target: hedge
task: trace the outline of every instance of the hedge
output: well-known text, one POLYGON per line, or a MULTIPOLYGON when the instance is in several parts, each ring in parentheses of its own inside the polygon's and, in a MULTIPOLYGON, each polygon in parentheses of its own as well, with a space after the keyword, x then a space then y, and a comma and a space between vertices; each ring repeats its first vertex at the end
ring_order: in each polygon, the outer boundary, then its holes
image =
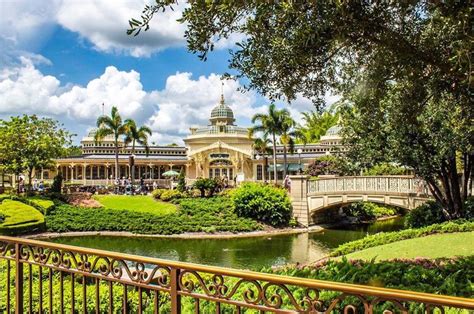
POLYGON ((33 207, 18 201, 5 199, 0 206, 0 212, 5 216, 5 220, 0 225, 0 234, 9 235, 15 235, 34 232, 43 230, 45 226, 45 222, 43 214, 33 207))
POLYGON ((364 238, 342 244, 330 253, 330 257, 334 257, 344 255, 357 251, 398 241, 436 234, 446 233, 474 231, 474 221, 458 220, 437 224, 417 229, 407 229, 399 231, 383 233, 383 232, 368 236, 364 238))

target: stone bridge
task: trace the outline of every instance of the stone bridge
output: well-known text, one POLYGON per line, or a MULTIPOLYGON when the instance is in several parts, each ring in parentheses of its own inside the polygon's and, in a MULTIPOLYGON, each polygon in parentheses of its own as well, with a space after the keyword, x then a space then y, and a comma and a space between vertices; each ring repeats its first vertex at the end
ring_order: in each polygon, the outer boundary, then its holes
POLYGON ((317 223, 323 222, 323 218, 329 209, 342 205, 362 201, 367 201, 399 207, 410 210, 426 202, 430 197, 423 181, 418 180, 411 176, 364 176, 342 177, 328 177, 315 179, 311 179, 306 176, 291 176, 291 196, 293 207, 293 214, 300 224, 307 226, 317 223))

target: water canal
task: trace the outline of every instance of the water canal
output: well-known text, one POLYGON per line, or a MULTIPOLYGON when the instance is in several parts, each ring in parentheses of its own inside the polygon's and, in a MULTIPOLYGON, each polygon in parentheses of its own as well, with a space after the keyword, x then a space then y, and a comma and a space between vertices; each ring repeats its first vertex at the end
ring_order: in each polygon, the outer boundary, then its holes
POLYGON ((257 270, 263 267, 282 265, 289 263, 305 263, 314 261, 327 255, 330 250, 343 243, 361 238, 367 235, 383 231, 394 231, 403 228, 403 217, 377 222, 369 225, 355 226, 348 226, 336 229, 327 229, 319 232, 283 235, 279 235, 226 239, 217 239, 150 238, 105 236, 91 236, 61 237, 52 239, 48 241, 65 244, 107 250, 152 257, 226 267, 257 270))

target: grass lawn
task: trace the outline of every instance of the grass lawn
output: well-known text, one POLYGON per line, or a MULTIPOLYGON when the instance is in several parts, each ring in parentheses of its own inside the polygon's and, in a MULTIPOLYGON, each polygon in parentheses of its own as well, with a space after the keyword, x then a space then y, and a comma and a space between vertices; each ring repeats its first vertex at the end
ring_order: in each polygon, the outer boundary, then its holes
POLYGON ((357 259, 370 260, 374 258, 377 260, 382 260, 398 258, 414 258, 418 257, 435 258, 443 257, 468 256, 473 254, 474 242, 474 232, 458 232, 460 233, 439 234, 406 240, 399 241, 362 250, 346 255, 347 259, 357 259))
POLYGON ((5 234, 17 234, 36 230, 40 228, 44 223, 44 218, 43 214, 33 207, 25 204, 18 201, 8 200, 4 200, 0 206, 0 213, 5 216, 5 220, 0 225, 0 233, 5 234))
POLYGON ((159 215, 167 214, 171 213, 176 212, 176 206, 173 204, 154 200, 151 196, 138 195, 134 196, 124 195, 97 195, 93 197, 102 204, 106 208, 111 209, 126 210, 138 212, 149 213, 159 215))

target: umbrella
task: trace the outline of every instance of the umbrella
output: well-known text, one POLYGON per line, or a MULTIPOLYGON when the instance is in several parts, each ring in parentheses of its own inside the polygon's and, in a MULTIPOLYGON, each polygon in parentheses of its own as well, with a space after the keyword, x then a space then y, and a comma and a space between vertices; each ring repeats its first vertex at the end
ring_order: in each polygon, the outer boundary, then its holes
POLYGON ((173 170, 170 170, 165 172, 161 175, 165 176, 170 177, 178 176, 179 174, 179 173, 173 170))

